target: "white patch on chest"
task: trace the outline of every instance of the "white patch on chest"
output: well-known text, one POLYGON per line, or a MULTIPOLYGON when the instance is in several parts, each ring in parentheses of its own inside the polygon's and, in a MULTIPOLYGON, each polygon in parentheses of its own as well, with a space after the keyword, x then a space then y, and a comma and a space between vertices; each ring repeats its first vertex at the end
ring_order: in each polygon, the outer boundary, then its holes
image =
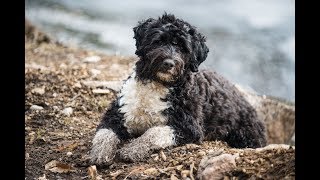
POLYGON ((129 133, 137 135, 141 135, 142 134, 151 127, 161 125, 165 125, 167 121, 166 117, 162 115, 162 111, 166 109, 170 106, 168 102, 165 102, 160 99, 164 99, 169 92, 169 89, 160 84, 156 82, 150 82, 145 84, 135 79, 135 72, 123 85, 118 97, 121 97, 119 101, 119 105, 122 106, 119 110, 124 114, 125 121, 124 125, 127 129, 129 133))

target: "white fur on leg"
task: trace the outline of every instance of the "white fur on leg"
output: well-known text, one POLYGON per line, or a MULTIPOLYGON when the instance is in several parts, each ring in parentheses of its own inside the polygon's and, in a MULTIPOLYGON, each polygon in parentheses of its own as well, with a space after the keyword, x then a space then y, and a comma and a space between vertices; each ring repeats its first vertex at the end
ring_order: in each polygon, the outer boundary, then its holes
POLYGON ((99 130, 98 130, 92 142, 93 143, 92 148, 90 153, 91 163, 101 164, 106 163, 106 164, 111 162, 114 158, 117 146, 120 141, 116 134, 111 130, 107 129, 101 129, 99 130))
POLYGON ((149 129, 142 135, 129 143, 125 145, 118 152, 119 157, 122 159, 135 162, 138 161, 145 159, 153 150, 157 150, 163 148, 164 148, 175 145, 175 139, 174 130, 169 126, 157 126, 149 129))

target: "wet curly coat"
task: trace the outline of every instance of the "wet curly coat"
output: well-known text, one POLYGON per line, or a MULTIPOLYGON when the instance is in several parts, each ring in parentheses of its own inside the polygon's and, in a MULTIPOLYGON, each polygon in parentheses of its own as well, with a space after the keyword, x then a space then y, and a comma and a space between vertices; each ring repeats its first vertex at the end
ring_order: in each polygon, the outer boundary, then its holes
POLYGON ((91 153, 91 161, 97 164, 110 163, 116 155, 123 160, 134 161, 144 160, 153 150, 189 143, 200 143, 204 140, 219 140, 227 142, 231 147, 240 148, 254 148, 266 146, 265 126, 257 117, 256 111, 244 98, 233 84, 215 72, 202 70, 198 70, 199 65, 206 59, 209 50, 205 43, 205 37, 197 32, 196 28, 170 14, 165 14, 157 19, 150 18, 141 22, 133 29, 136 42, 136 54, 140 58, 136 63, 134 72, 124 83, 117 98, 106 112, 100 124, 97 128, 97 132, 94 138, 91 153), (121 142, 128 143, 120 147, 121 142))

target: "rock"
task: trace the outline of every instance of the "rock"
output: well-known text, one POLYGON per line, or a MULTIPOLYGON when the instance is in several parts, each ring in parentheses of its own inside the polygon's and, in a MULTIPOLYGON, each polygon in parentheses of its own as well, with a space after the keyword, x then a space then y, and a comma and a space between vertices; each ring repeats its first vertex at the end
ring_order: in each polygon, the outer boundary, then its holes
POLYGON ((206 156, 201 160, 198 171, 197 178, 201 180, 214 180, 223 179, 223 176, 224 178, 226 172, 233 170, 236 166, 236 164, 235 160, 237 156, 237 155, 226 154, 222 154, 218 156, 206 156))
POLYGON ((42 95, 45 93, 45 87, 40 87, 42 88, 35 88, 31 90, 32 93, 42 95))
POLYGON ((64 114, 64 115, 69 116, 73 113, 73 109, 70 107, 66 108, 61 112, 64 114))
POLYGON ((93 62, 97 62, 101 60, 101 57, 99 56, 90 56, 83 59, 84 62, 90 62, 88 63, 92 62, 95 63, 93 62))
POLYGON ((142 173, 149 175, 154 175, 158 173, 158 170, 155 168, 151 168, 144 170, 144 172, 142 173))
POLYGON ((66 152, 68 153, 65 155, 70 156, 74 153, 70 152, 66 152))
POLYGON ((256 93, 244 88, 239 85, 236 85, 237 88, 242 94, 249 103, 256 109, 258 117, 266 123, 267 139, 268 144, 289 144, 295 131, 295 104, 282 99, 270 96, 263 95, 259 95, 256 93))
POLYGON ((38 178, 38 180, 49 180, 47 179, 45 174, 43 174, 43 176, 38 178))
POLYGON ((60 107, 56 106, 51 107, 55 110, 59 110, 59 108, 60 107))
POLYGON ((41 106, 35 105, 33 105, 29 108, 32 110, 42 110, 45 109, 41 106))
POLYGON ((76 82, 74 85, 74 87, 81 88, 82 88, 82 86, 80 82, 76 82))
POLYGON ((97 76, 97 75, 101 74, 101 71, 96 69, 91 69, 90 72, 93 77, 97 76))
POLYGON ((166 162, 167 158, 163 151, 161 149, 160 154, 160 156, 164 162, 165 160, 166 162))

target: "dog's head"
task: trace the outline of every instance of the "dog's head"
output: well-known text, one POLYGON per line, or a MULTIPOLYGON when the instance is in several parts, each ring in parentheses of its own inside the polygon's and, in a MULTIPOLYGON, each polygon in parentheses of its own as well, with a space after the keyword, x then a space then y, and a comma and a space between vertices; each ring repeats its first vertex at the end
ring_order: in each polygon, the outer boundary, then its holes
POLYGON ((155 80, 164 83, 174 83, 187 72, 197 72, 199 66, 206 58, 209 50, 205 43, 205 37, 196 31, 196 29, 188 23, 182 20, 177 18, 173 15, 165 13, 163 16, 156 19, 150 18, 144 21, 139 22, 138 26, 133 28, 134 32, 134 37, 136 40, 136 55, 138 55, 140 59, 136 64, 136 69, 137 77, 143 80, 155 80))

